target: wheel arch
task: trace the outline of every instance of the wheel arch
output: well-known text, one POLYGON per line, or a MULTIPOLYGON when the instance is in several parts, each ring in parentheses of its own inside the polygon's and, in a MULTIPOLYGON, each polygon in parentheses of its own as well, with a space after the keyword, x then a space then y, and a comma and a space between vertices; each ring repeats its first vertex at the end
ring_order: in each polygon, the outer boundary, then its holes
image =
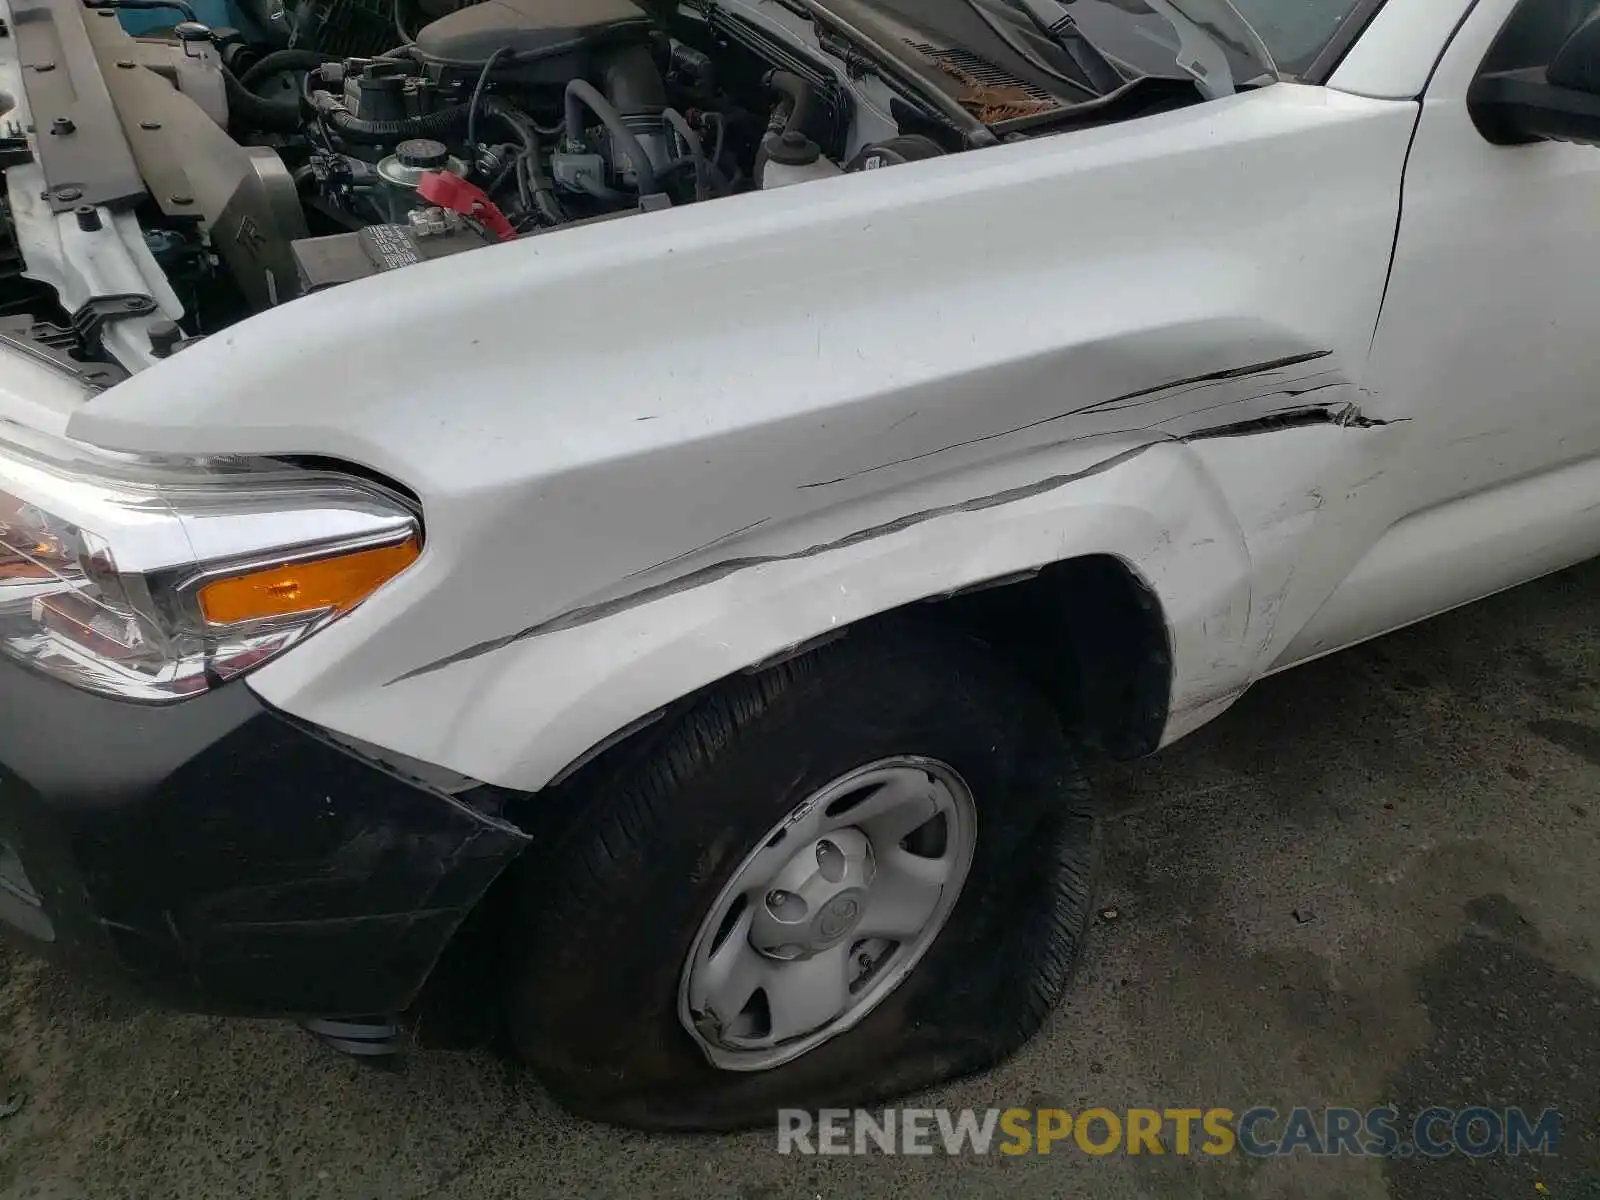
POLYGON ((950 593, 921 598, 847 624, 711 681, 605 738, 572 762, 550 782, 558 790, 615 755, 638 753, 663 728, 732 678, 760 673, 839 639, 871 637, 887 623, 908 620, 959 628, 982 640, 1024 678, 1038 686, 1082 740, 1120 760, 1141 757, 1158 749, 1169 717, 1173 675, 1173 646, 1158 594, 1127 562, 1111 553, 1095 553, 1062 560, 1034 570, 977 582, 950 593))
POLYGON ((1173 646, 1159 597, 1139 574, 1115 554, 1093 554, 1054 563, 1022 578, 994 581, 903 609, 964 628, 978 636, 1049 697, 1071 728, 1086 742, 1120 760, 1141 757, 1157 750, 1169 717, 1173 677, 1173 646))

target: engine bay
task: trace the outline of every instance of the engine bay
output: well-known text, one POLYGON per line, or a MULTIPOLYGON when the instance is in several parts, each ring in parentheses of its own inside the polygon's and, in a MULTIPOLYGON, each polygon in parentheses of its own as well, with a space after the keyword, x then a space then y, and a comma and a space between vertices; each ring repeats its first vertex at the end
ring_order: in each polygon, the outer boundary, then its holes
POLYGON ((10 0, 11 24, 27 117, 0 130, 8 199, 0 250, 0 338, 70 361, 134 371, 244 317, 299 296, 448 255, 560 229, 911 162, 1194 102, 1200 94, 1160 53, 1150 62, 1078 52, 1020 18, 1004 0, 962 0, 941 7, 984 22, 971 31, 926 16, 942 4, 894 6, 855 0, 265 0, 235 0, 242 27, 205 24, 186 0, 10 0), (157 34, 130 34, 123 16, 159 8, 178 20, 157 34), (124 287, 111 289, 81 262, 107 262, 122 255, 124 287), (88 239, 107 246, 88 255, 74 268, 74 246, 88 239))
MULTIPOLYGON (((310 153, 298 170, 304 202, 315 212, 356 231, 293 243, 298 285, 306 292, 492 241, 551 231, 562 226, 716 199, 745 189, 785 186, 899 159, 938 155, 945 149, 928 137, 896 137, 852 147, 848 100, 837 86, 726 48, 715 56, 673 37, 629 0, 488 0, 440 17, 422 28, 405 52, 311 64, 303 76, 295 114, 283 103, 282 129, 302 135, 310 153)), ((240 81, 247 86, 278 65, 300 67, 293 50, 264 58, 240 81)))

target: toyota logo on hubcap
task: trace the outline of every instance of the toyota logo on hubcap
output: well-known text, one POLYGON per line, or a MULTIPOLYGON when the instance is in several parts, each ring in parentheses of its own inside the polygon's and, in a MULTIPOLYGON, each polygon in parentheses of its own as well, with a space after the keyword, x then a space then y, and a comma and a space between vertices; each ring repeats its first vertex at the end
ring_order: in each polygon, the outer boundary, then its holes
POLYGON ((824 942, 833 941, 849 930, 855 922, 860 912, 860 903, 855 895, 845 894, 834 898, 823 910, 817 922, 817 933, 824 942))

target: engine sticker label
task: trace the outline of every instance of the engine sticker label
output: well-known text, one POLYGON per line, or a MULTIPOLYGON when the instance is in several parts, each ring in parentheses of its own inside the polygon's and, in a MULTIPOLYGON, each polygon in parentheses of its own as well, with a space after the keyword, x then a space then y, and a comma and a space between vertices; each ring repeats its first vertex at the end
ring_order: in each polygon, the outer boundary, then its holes
POLYGON ((392 225, 373 225, 363 228, 361 235, 367 245, 370 257, 380 269, 386 271, 417 264, 423 260, 404 228, 392 225))

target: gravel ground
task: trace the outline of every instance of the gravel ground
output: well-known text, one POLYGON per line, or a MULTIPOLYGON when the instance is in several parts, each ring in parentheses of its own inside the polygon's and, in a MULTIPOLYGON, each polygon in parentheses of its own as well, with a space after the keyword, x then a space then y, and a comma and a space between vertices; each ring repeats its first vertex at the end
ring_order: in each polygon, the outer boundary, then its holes
POLYGON ((420 1052, 401 1075, 372 1071, 325 1053, 292 1027, 148 1013, 0 947, 0 1097, 22 1094, 23 1108, 0 1122, 0 1197, 354 1197, 726 1196, 746 1200, 856 1196, 1395 1198, 1600 1197, 1600 562, 1592 564, 1264 683, 1221 720, 1153 762, 1098 771, 1112 806, 1102 911, 1074 991, 1040 1036, 1009 1066, 918 1100, 919 1105, 1165 1106, 1514 1104, 1565 1111, 1559 1157, 1422 1160, 1088 1156, 1072 1149, 1021 1158, 794 1157, 777 1155, 771 1132, 719 1138, 655 1137, 591 1127, 563 1116, 527 1077, 485 1052, 420 1052))

